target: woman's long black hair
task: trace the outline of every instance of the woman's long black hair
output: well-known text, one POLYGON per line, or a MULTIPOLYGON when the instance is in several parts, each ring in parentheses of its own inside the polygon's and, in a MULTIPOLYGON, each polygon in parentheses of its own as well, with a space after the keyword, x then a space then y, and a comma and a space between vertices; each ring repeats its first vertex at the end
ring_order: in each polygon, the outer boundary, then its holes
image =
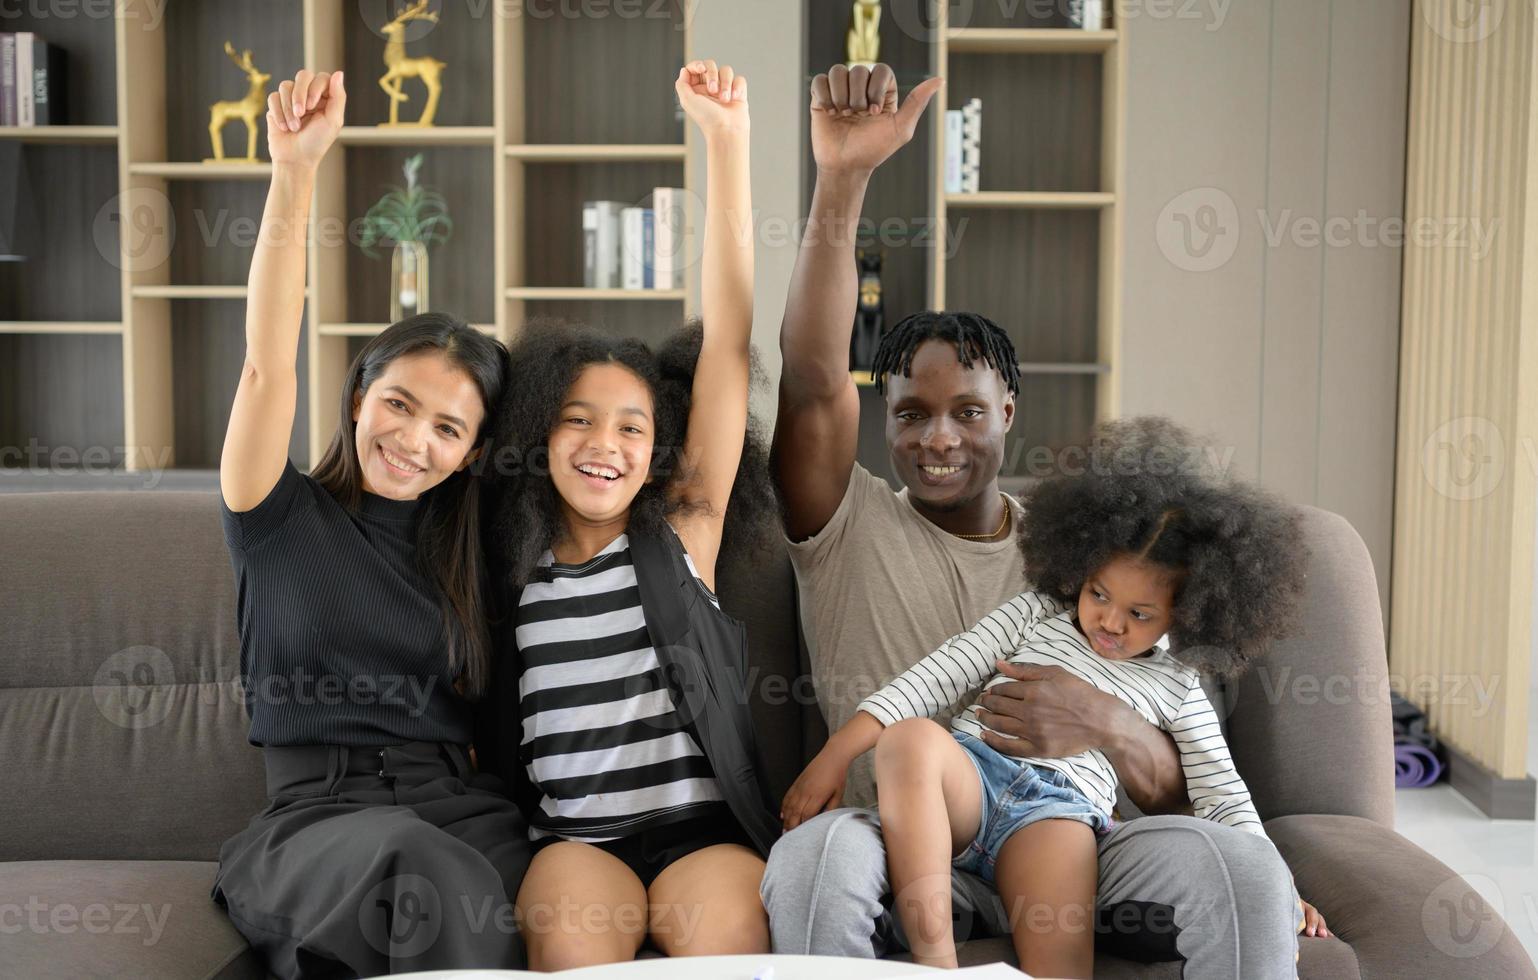
MULTIPOLYGON (((691 476, 683 456, 695 371, 703 336, 699 321, 691 321, 668 337, 655 351, 639 340, 618 338, 594 328, 562 320, 543 319, 530 322, 511 346, 509 379, 494 431, 492 454, 496 500, 494 524, 488 540, 498 581, 514 594, 529 580, 543 553, 565 532, 558 496, 549 472, 548 441, 570 386, 587 365, 613 363, 632 371, 648 386, 654 403, 655 432, 650 479, 637 494, 629 509, 628 531, 644 534, 661 533, 665 519, 690 507, 673 491, 691 476)), ((753 551, 765 544, 779 517, 778 503, 769 478, 766 439, 750 417, 736 478, 725 513, 721 553, 753 551)), ((751 374, 755 385, 762 382, 762 371, 755 358, 751 374)))
MULTIPOLYGON (((487 568, 481 545, 481 480, 472 466, 454 473, 421 496, 417 534, 417 561, 425 577, 438 587, 445 624, 448 661, 464 695, 473 701, 483 695, 489 682, 491 647, 486 604, 487 568)), ((363 491, 362 468, 356 449, 355 400, 363 395, 397 357, 436 352, 467 373, 480 391, 485 414, 471 447, 481 446, 505 387, 507 375, 507 351, 499 342, 449 314, 428 312, 402 320, 373 337, 353 360, 341 393, 340 420, 332 441, 311 475, 348 510, 357 510, 363 491)))
POLYGON ((1203 446, 1179 425, 1160 417, 1139 417, 1101 424, 1079 464, 1028 489, 1021 497, 1026 513, 1018 532, 1027 581, 1071 605, 1076 603, 1083 583, 1115 556, 1131 556, 1175 573, 1177 586, 1171 630, 1172 654, 1198 671, 1226 675, 1239 674, 1275 640, 1291 632, 1305 580, 1307 549, 1300 541, 1298 511, 1262 490, 1229 480, 1210 465, 1203 446))

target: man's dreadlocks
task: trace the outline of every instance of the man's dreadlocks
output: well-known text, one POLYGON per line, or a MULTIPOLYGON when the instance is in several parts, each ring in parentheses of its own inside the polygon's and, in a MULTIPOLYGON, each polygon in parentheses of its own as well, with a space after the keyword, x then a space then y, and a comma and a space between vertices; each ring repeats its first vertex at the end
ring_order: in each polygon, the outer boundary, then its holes
POLYGON ((1010 393, 1018 395, 1020 375, 1013 344, 1003 329, 987 318, 974 313, 926 311, 908 316, 882 336, 874 358, 872 371, 877 392, 884 394, 886 376, 894 372, 910 378, 914 353, 923 342, 933 339, 947 340, 956 347, 958 361, 969 370, 975 360, 984 361, 1000 373, 1010 393))

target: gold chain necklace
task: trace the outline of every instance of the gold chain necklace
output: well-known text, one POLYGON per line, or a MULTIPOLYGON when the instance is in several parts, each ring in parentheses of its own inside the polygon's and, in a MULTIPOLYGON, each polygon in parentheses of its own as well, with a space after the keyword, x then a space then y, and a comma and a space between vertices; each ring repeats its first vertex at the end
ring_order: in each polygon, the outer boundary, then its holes
POLYGON ((999 526, 994 532, 987 534, 955 534, 954 536, 965 539, 986 539, 995 538, 1003 532, 1011 516, 1011 512, 1007 499, 1004 499, 1004 512, 999 526))

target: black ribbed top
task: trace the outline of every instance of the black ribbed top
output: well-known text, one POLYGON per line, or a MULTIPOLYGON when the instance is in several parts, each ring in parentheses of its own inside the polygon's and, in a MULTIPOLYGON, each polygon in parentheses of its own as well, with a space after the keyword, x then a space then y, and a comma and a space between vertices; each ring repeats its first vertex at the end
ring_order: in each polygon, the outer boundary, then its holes
POLYGON ((453 689, 437 592, 417 568, 415 538, 418 501, 399 501, 364 492, 357 514, 348 512, 319 484, 287 462, 280 480, 264 500, 249 512, 233 513, 221 502, 224 529, 236 578, 240 663, 252 745, 269 746, 328 744, 370 746, 415 741, 471 742, 470 705, 453 689))

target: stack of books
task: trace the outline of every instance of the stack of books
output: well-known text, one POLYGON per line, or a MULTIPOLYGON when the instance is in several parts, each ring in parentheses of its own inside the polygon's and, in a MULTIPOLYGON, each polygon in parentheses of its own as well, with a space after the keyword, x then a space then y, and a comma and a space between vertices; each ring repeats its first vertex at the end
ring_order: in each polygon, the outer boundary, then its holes
POLYGON ((646 289, 673 290, 684 286, 684 190, 677 188, 657 187, 651 197, 652 207, 631 206, 618 201, 592 201, 584 203, 582 215, 584 250, 584 286, 590 288, 639 290, 646 289))
POLYGON ((30 32, 0 32, 0 125, 25 127, 63 124, 64 119, 63 102, 63 51, 30 32))
POLYGON ((962 109, 947 110, 945 137, 945 193, 977 193, 980 189, 980 147, 982 102, 979 98, 971 98, 962 109))

